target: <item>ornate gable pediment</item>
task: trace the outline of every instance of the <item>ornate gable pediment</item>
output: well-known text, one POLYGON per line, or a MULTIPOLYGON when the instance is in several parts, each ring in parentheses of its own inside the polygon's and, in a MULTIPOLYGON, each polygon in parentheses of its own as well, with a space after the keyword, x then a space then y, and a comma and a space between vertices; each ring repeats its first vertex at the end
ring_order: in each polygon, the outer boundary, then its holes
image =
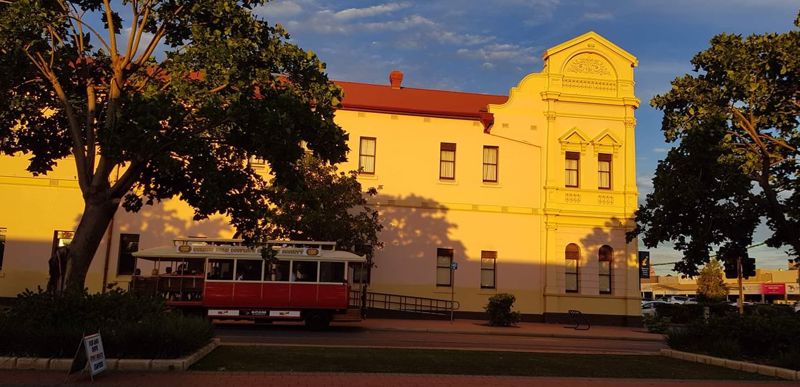
POLYGON ((569 150, 578 150, 583 153, 588 145, 590 144, 589 137, 578 128, 572 128, 559 138, 559 142, 561 143, 561 148, 562 152, 569 150))
POLYGON ((595 153, 616 153, 622 147, 622 143, 613 135, 609 129, 606 129, 590 141, 594 149, 595 153))

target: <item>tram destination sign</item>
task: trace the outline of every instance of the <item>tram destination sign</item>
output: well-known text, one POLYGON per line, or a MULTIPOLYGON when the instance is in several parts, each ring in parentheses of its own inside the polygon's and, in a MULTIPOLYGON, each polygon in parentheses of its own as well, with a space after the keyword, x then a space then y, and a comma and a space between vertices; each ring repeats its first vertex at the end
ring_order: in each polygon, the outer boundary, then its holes
MULTIPOLYGON (((239 254, 256 254, 257 250, 246 246, 214 245, 191 245, 188 244, 176 246, 177 253, 188 254, 230 254, 234 255, 239 254)), ((315 257, 320 255, 320 249, 315 247, 292 247, 272 246, 277 255, 292 256, 310 256, 315 257)))
POLYGON ((244 246, 226 246, 204 245, 180 245, 176 247, 179 253, 197 254, 251 254, 256 253, 254 249, 244 246))

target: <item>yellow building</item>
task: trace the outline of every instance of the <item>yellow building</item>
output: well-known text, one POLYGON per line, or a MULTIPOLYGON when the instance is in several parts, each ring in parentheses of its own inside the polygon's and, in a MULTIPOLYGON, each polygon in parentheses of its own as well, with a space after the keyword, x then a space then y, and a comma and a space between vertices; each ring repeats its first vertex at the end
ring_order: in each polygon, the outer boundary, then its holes
MULTIPOLYGON (((636 58, 595 33, 590 32, 544 51, 542 72, 528 74, 504 96, 408 88, 402 86, 402 72, 393 72, 387 85, 337 82, 345 91, 343 106, 336 114, 336 122, 350 134, 351 155, 343 170, 361 169, 360 183, 381 189, 373 201, 384 219, 383 248, 376 256, 371 281, 372 291, 442 299, 456 298, 464 315, 481 313, 489 296, 504 291, 517 296, 516 308, 528 319, 554 321, 576 308, 596 321, 620 324, 637 323, 640 316, 636 242, 626 243, 624 234, 632 228, 637 199, 635 164, 634 112, 640 103, 634 94, 633 68, 637 65, 636 58)), ((79 218, 82 206, 72 166, 67 158, 47 177, 30 177, 25 171, 26 157, 0 158, 0 230, 6 239, 0 278, 0 296, 9 296, 46 282, 47 260, 59 243, 66 243, 79 218)), ((125 250, 163 245, 178 236, 230 237, 233 232, 222 217, 193 223, 190 208, 174 199, 134 214, 119 211, 92 264, 86 286, 97 291, 107 282, 124 286, 132 269, 125 250)))

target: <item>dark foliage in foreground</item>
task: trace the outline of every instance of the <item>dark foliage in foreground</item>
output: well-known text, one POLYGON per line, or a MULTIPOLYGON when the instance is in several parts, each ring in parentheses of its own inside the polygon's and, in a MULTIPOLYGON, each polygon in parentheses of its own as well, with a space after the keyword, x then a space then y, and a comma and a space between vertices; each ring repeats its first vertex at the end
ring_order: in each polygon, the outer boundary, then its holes
POLYGON ((700 318, 696 319, 684 326, 670 330, 667 336, 667 342, 671 348, 685 351, 701 353, 727 358, 753 361, 792 369, 800 370, 800 313, 793 312, 791 308, 778 306, 760 305, 748 309, 746 314, 741 318, 735 311, 719 315, 712 315, 707 322, 700 318))
POLYGON ((197 317, 185 316, 177 312, 168 311, 161 299, 139 297, 119 290, 115 290, 102 294, 88 294, 84 292, 68 292, 62 295, 28 291, 19 295, 12 309, 0 315, 0 355, 68 358, 73 356, 82 336, 97 332, 101 332, 106 358, 174 358, 188 354, 208 343, 214 333, 211 324, 197 317))

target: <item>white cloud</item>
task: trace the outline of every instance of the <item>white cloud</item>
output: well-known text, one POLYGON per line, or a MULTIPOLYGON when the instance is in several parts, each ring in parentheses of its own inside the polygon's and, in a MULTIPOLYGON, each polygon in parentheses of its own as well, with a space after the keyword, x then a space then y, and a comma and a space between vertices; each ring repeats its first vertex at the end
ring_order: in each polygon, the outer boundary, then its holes
POLYGON ((588 13, 584 13, 583 18, 585 20, 592 20, 596 21, 605 20, 610 20, 614 18, 614 15, 610 12, 586 12, 588 13))
POLYGON ((458 55, 466 58, 477 59, 484 61, 484 68, 486 68, 486 62, 493 65, 499 62, 504 62, 518 64, 527 64, 537 62, 536 52, 540 50, 535 47, 526 47, 514 44, 504 43, 492 43, 475 49, 461 48, 456 51, 458 55))
POLYGON ((411 6, 409 3, 388 3, 362 8, 351 8, 336 12, 332 15, 338 19, 345 20, 370 17, 388 13, 407 8, 411 6))
POLYGON ((652 181, 654 177, 653 175, 645 175, 643 176, 638 176, 637 179, 637 188, 638 186, 640 192, 640 196, 641 196, 643 192, 641 191, 646 191, 649 193, 653 188, 653 181, 652 181))
POLYGON ((424 17, 417 15, 412 15, 399 20, 389 20, 381 22, 376 22, 364 23, 354 26, 357 28, 370 31, 402 31, 420 27, 431 27, 436 25, 434 22, 424 17))
POLYGON ((652 150, 654 153, 658 153, 663 154, 668 152, 669 150, 669 148, 659 147, 657 147, 652 149, 652 150))
POLYGON ((258 6, 252 10, 255 15, 269 19, 273 19, 294 16, 303 12, 303 7, 298 2, 289 0, 275 0, 277 1, 272 1, 264 5, 258 6))
MULTIPOLYGON (((117 44, 120 51, 126 50, 131 31, 131 26, 126 28, 122 28, 117 38, 118 43, 117 44)), ((154 37, 153 33, 143 32, 141 35, 137 51, 134 55, 138 56, 144 52, 154 37)), ((165 46, 162 38, 154 51, 154 56, 159 56, 163 51, 165 46)), ((122 55, 127 53, 121 52, 122 55)))

